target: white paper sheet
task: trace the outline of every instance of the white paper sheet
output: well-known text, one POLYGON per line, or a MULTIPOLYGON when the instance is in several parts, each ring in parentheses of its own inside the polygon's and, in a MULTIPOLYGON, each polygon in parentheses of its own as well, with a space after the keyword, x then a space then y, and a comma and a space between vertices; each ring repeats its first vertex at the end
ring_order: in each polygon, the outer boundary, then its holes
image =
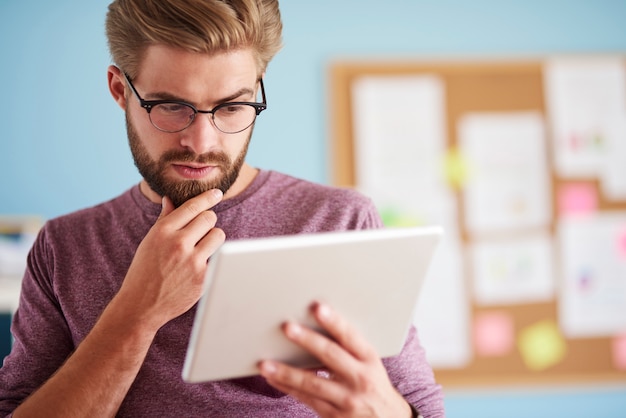
POLYGON ((626 137, 620 122, 626 114, 626 68, 622 57, 606 57, 598 58, 587 57, 583 58, 557 58, 547 61, 544 70, 544 78, 547 109, 550 120, 556 170, 559 175, 565 177, 594 177, 603 175, 603 167, 615 141, 623 141, 626 137))
POLYGON ((444 163, 446 155, 444 83, 434 75, 403 77, 364 77, 354 81, 352 101, 354 127, 356 178, 357 188, 373 199, 388 226, 437 224, 444 226, 445 236, 437 251, 416 310, 415 322, 429 361, 434 368, 452 368, 465 366, 470 359, 469 310, 464 281, 456 202, 445 177, 444 163))
POLYGON ((466 288, 462 273, 462 265, 459 248, 453 243, 444 241, 435 257, 431 270, 427 276, 417 308, 415 322, 421 342, 426 351, 427 358, 432 367, 439 369, 463 368, 471 361, 472 355, 470 328, 471 313, 466 292, 466 288))
POLYGON ((550 300, 554 297, 555 287, 552 242, 547 232, 542 234, 537 234, 511 239, 479 241, 470 247, 472 271, 473 294, 478 305, 493 305, 544 302, 550 300))
POLYGON ((608 145, 608 151, 603 165, 601 171, 601 187, 604 194, 609 200, 622 201, 626 200, 626 112, 621 120, 617 120, 612 126, 616 133, 609 135, 610 142, 608 145))
POLYGON ((416 324, 421 342, 426 351, 426 355, 431 366, 440 369, 448 369, 464 367, 471 361, 472 355, 470 329, 470 320, 471 316, 466 283, 463 272, 464 267, 458 230, 456 204, 449 194, 447 198, 432 206, 430 220, 434 223, 442 226, 446 232, 433 260, 422 290, 416 311, 414 323, 416 324))
POLYGON ((512 113, 502 112, 500 113, 475 113, 464 116, 459 122, 459 149, 469 165, 469 173, 463 192, 466 225, 471 234, 476 234, 547 226, 551 219, 550 178, 548 173, 544 124, 541 115, 535 112, 512 113))
POLYGON ((561 251, 560 266, 563 275, 560 288, 560 295, 558 303, 559 320, 565 335, 569 337, 600 337, 626 333, 626 214, 605 212, 591 217, 568 217, 561 220, 558 226, 558 238, 561 251))
POLYGON ((409 216, 419 218, 423 201, 430 198, 445 186, 441 166, 445 152, 445 122, 444 89, 442 81, 438 77, 425 75, 401 77, 361 77, 354 82, 352 92, 355 147, 355 159, 357 188, 378 202, 382 212, 386 209, 408 211, 409 216))

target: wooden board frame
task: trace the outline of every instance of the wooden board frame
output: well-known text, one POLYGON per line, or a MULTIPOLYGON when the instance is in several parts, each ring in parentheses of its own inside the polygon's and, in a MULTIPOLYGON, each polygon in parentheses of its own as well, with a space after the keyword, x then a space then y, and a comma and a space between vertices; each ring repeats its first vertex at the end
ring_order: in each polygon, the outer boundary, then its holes
MULTIPOLYGON (((543 72, 544 58, 513 60, 473 60, 405 61, 346 61, 333 63, 329 68, 331 141, 329 145, 332 171, 331 176, 333 184, 342 187, 352 187, 356 184, 354 159, 355 149, 352 121, 351 91, 352 81, 361 76, 386 76, 435 75, 443 80, 445 87, 447 145, 452 148, 457 142, 457 123, 462 115, 469 112, 538 111, 547 118, 544 97, 543 72)), ((626 371, 615 370, 612 359, 612 338, 567 339, 567 352, 564 361, 544 371, 536 372, 528 369, 517 351, 502 357, 474 357, 467 366, 461 369, 435 370, 438 380, 445 386, 498 386, 504 384, 524 385, 602 382, 626 382, 626 371)), ((517 330, 546 318, 557 319, 557 300, 544 303, 479 307, 470 299, 472 314, 488 311, 505 311, 509 313, 517 330)), ((552 149, 548 146, 551 134, 548 130, 547 152, 552 179, 552 198, 553 216, 548 232, 554 235, 556 222, 558 218, 556 192, 560 186, 569 182, 588 183, 597 191, 599 210, 613 210, 626 211, 626 202, 610 201, 602 195, 597 179, 563 179, 556 174, 552 162, 552 149)), ((464 243, 469 243, 469 235, 461 217, 463 211, 461 195, 457 192, 460 232, 464 243)), ((472 280, 466 265, 465 280, 472 280)))

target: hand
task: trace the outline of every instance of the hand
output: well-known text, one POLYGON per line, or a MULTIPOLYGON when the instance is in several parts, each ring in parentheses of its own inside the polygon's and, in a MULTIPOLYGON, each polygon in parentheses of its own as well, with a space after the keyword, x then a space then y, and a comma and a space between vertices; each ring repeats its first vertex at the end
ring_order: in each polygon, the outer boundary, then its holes
POLYGON ((412 413, 409 405, 392 385, 382 362, 374 349, 345 319, 325 305, 317 303, 312 308, 313 314, 319 324, 329 333, 333 340, 313 330, 294 323, 286 323, 283 327, 285 335, 293 342, 308 351, 326 366, 328 373, 319 373, 315 370, 306 370, 293 367, 279 362, 264 360, 259 365, 261 373, 272 386, 294 397, 314 409, 322 417, 411 417, 412 413))
POLYGON ((148 233, 139 246, 126 276, 119 295, 128 296, 128 300, 135 306, 136 312, 157 328, 190 309, 200 299, 208 259, 225 240, 224 232, 215 226, 217 218, 215 213, 210 209, 222 199, 222 192, 218 190, 210 190, 192 198, 175 210, 170 198, 163 197, 163 208, 158 220, 148 233))

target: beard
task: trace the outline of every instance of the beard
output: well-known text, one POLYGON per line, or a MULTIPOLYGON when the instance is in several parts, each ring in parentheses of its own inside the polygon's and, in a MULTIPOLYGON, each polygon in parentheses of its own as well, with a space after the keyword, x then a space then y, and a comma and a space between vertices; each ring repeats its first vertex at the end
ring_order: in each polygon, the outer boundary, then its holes
POLYGON ((252 133, 252 126, 242 150, 233 162, 225 152, 211 152, 199 155, 187 150, 173 150, 166 152, 157 160, 153 160, 149 155, 147 150, 130 120, 127 111, 126 116, 126 126, 129 143, 134 162, 139 172, 151 189, 159 195, 169 197, 176 208, 191 198, 211 189, 220 189, 224 195, 237 179, 246 156, 252 133), (220 176, 212 180, 172 180, 167 178, 165 172, 170 162, 180 163, 185 162, 191 162, 215 165, 221 172, 220 176))

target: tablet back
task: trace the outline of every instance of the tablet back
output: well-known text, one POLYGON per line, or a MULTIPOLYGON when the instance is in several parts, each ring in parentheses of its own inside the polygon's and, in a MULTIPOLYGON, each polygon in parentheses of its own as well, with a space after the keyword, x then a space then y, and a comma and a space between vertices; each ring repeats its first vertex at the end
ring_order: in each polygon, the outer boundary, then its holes
POLYGON ((317 327, 308 309, 314 301, 324 301, 349 320, 377 350, 381 357, 396 355, 402 348, 411 322, 421 286, 442 231, 437 227, 351 231, 232 241, 227 241, 210 259, 206 275, 206 290, 199 302, 183 371, 183 379, 190 383, 239 377, 257 374, 257 363, 262 359, 273 359, 304 367, 320 365, 316 360, 285 338, 279 326, 288 319, 313 327, 317 327))

